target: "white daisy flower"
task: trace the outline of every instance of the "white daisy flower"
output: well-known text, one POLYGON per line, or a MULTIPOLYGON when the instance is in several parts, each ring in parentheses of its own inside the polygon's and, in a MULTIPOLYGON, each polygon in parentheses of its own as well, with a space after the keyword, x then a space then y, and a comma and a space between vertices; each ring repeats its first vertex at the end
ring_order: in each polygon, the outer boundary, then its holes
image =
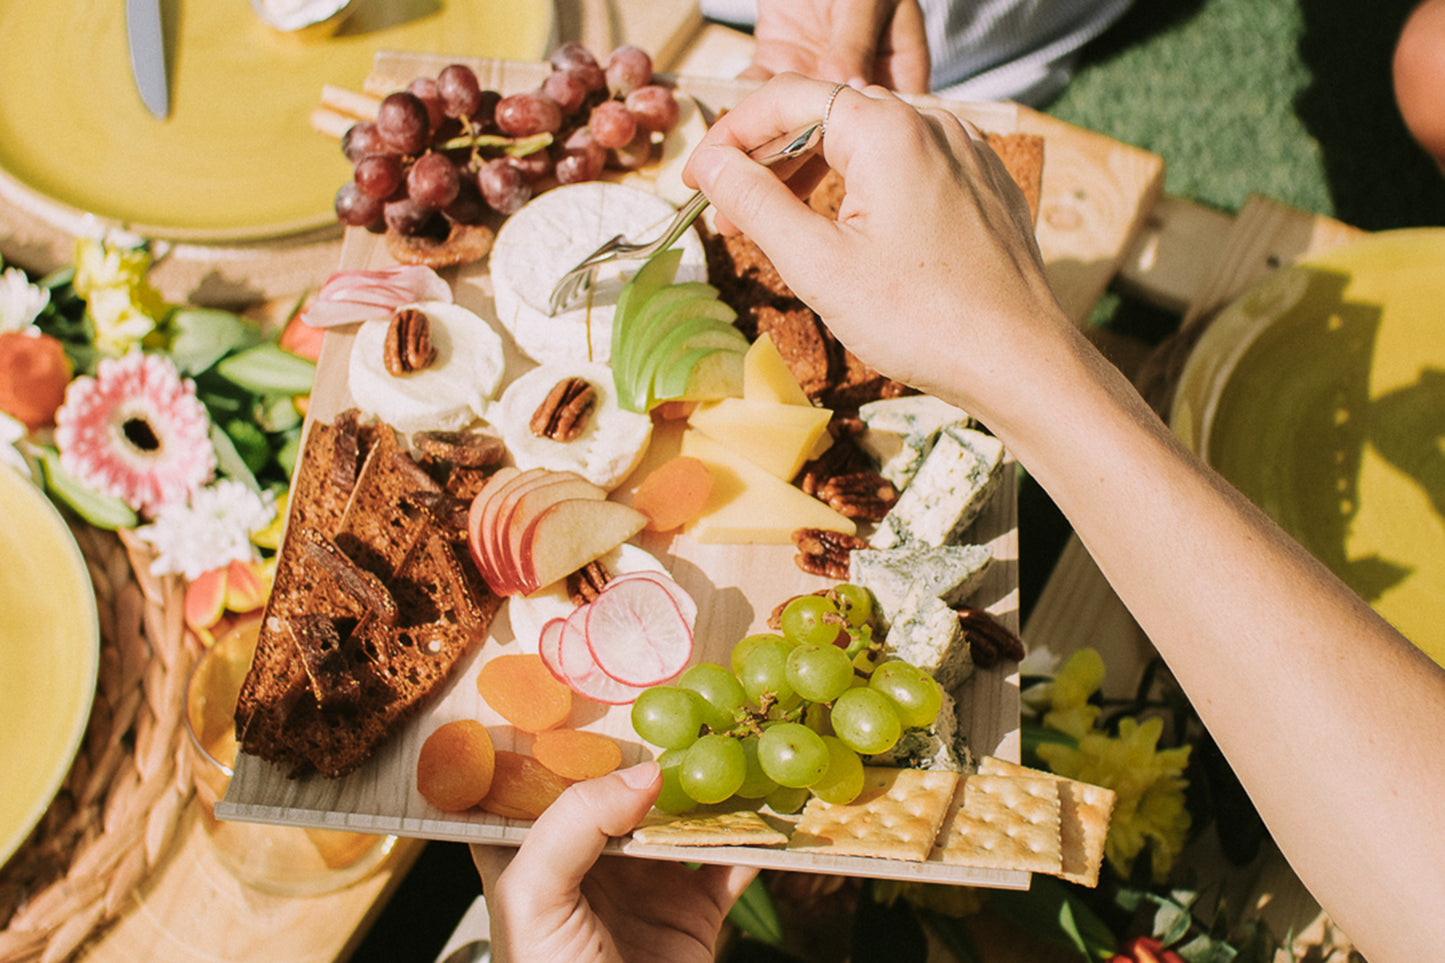
POLYGON ((162 509, 152 524, 138 528, 135 534, 158 552, 150 570, 157 575, 180 574, 189 580, 234 561, 251 561, 256 555, 250 536, 269 525, 275 515, 275 502, 270 493, 261 493, 236 480, 224 479, 197 491, 187 504, 174 504, 162 509))

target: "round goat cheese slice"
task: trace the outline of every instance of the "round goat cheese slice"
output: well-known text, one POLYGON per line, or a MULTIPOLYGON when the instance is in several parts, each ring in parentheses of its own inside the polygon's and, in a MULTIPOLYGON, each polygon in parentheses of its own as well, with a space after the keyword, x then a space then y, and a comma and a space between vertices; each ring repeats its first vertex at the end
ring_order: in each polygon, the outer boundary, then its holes
POLYGON ((643 457, 651 437, 652 421, 648 415, 627 411, 619 406, 611 369, 603 364, 574 363, 542 365, 520 376, 505 389, 488 418, 498 429, 518 469, 540 468, 575 472, 594 484, 609 491, 621 483, 643 457), (556 385, 569 378, 581 378, 591 386, 596 395, 579 434, 567 442, 539 436, 531 429, 531 420, 556 385))
POLYGON ((455 430, 484 415, 501 382, 505 368, 503 338, 482 317, 459 305, 440 301, 424 301, 410 306, 426 314, 435 358, 426 368, 396 376, 385 368, 385 343, 390 319, 363 322, 356 335, 349 359, 348 385, 356 405, 405 434, 428 429, 455 430))
MULTIPOLYGON (((552 316, 548 315, 551 293, 563 275, 618 233, 630 241, 644 242, 660 234, 676 211, 669 201, 639 189, 599 180, 557 187, 534 198, 507 219, 498 232, 489 259, 497 317, 522 351, 538 363, 604 361, 609 359, 613 315, 620 290, 644 262, 637 260, 615 260, 599 266, 590 297, 552 316)), ((690 228, 677 243, 683 252, 676 281, 706 281, 706 255, 696 229, 690 228)))

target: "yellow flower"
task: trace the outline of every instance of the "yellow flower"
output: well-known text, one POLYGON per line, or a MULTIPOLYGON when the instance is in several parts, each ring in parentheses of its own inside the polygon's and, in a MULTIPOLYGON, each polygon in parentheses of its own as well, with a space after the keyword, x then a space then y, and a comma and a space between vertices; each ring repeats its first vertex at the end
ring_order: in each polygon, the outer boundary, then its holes
POLYGON ((166 303, 146 278, 152 259, 145 250, 113 248, 98 241, 81 239, 76 245, 73 287, 87 303, 87 310, 95 329, 95 344, 98 350, 113 357, 123 355, 151 334, 167 310, 166 303))
POLYGON ((76 244, 74 256, 75 269, 73 287, 81 297, 88 298, 93 290, 105 287, 136 287, 143 284, 151 264, 151 256, 143 249, 120 249, 92 239, 79 239, 76 244))
POLYGON ((1164 725, 1159 717, 1141 721, 1128 717, 1121 719, 1117 737, 1096 731, 1081 736, 1076 749, 1060 744, 1042 744, 1037 751, 1056 774, 1112 789, 1117 795, 1106 844, 1106 857, 1118 873, 1127 878, 1135 858, 1147 842, 1152 842, 1154 881, 1163 882, 1185 843, 1190 826, 1184 792, 1188 782, 1182 777, 1192 746, 1161 750, 1156 747, 1164 725))
POLYGON ((1098 652, 1091 648, 1083 648, 1073 654, 1053 679, 1051 688, 1052 710, 1043 717, 1044 725, 1079 739, 1091 731, 1101 710, 1087 701, 1101 687, 1105 673, 1105 666, 1098 652))

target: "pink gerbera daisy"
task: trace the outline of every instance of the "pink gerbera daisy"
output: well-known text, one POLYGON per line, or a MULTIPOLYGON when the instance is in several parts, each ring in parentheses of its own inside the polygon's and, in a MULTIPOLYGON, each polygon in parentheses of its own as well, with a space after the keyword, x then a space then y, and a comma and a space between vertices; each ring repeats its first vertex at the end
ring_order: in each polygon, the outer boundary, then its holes
POLYGON ((194 382, 181 378, 170 359, 136 351, 121 358, 100 361, 95 377, 77 377, 68 387, 64 403, 56 414, 55 438, 63 467, 79 480, 107 495, 119 498, 134 509, 148 515, 173 502, 183 502, 211 477, 217 461, 209 438, 210 418, 196 395, 194 382))

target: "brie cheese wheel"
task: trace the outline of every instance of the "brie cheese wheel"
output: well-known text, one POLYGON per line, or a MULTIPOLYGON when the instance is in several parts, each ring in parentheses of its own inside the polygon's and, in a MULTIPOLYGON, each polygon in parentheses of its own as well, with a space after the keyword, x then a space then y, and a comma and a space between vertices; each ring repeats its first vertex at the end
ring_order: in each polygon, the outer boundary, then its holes
POLYGON ((398 376, 390 373, 384 363, 385 340, 390 320, 366 321, 359 327, 349 358, 348 386, 357 406, 406 434, 425 429, 455 430, 483 416, 504 375, 504 350, 501 336, 479 315, 454 303, 426 301, 409 306, 422 310, 429 322, 429 338, 437 354, 431 364, 423 369, 398 376))
POLYGON ((611 492, 640 462, 651 438, 652 420, 648 415, 625 410, 619 406, 611 369, 603 364, 570 363, 541 365, 524 374, 506 388, 488 418, 500 432, 516 466, 521 469, 539 468, 575 472, 594 484, 611 492), (552 390, 562 379, 581 377, 590 384, 597 395, 580 434, 574 440, 563 442, 535 435, 529 422, 552 390))
MULTIPOLYGON (((513 596, 507 600, 509 618, 515 638, 521 650, 533 654, 537 652, 542 629, 549 620, 568 617, 578 607, 568 596, 567 579, 561 579, 528 596, 513 596)), ((628 543, 624 543, 596 560, 610 575, 615 576, 646 571, 667 572, 661 562, 643 549, 628 543)))
MULTIPOLYGON (((618 296, 625 283, 645 262, 623 259, 599 265, 590 296, 553 316, 548 315, 551 293, 563 276, 607 240, 619 234, 632 241, 643 242, 658 236, 676 212, 669 201, 639 189, 601 181, 560 186, 537 196, 506 220, 497 234, 488 262, 498 320, 525 354, 540 363, 607 361, 610 355, 612 320, 618 296)), ((707 268, 703 245, 695 229, 689 228, 677 243, 683 252, 676 281, 706 281, 707 268)))

